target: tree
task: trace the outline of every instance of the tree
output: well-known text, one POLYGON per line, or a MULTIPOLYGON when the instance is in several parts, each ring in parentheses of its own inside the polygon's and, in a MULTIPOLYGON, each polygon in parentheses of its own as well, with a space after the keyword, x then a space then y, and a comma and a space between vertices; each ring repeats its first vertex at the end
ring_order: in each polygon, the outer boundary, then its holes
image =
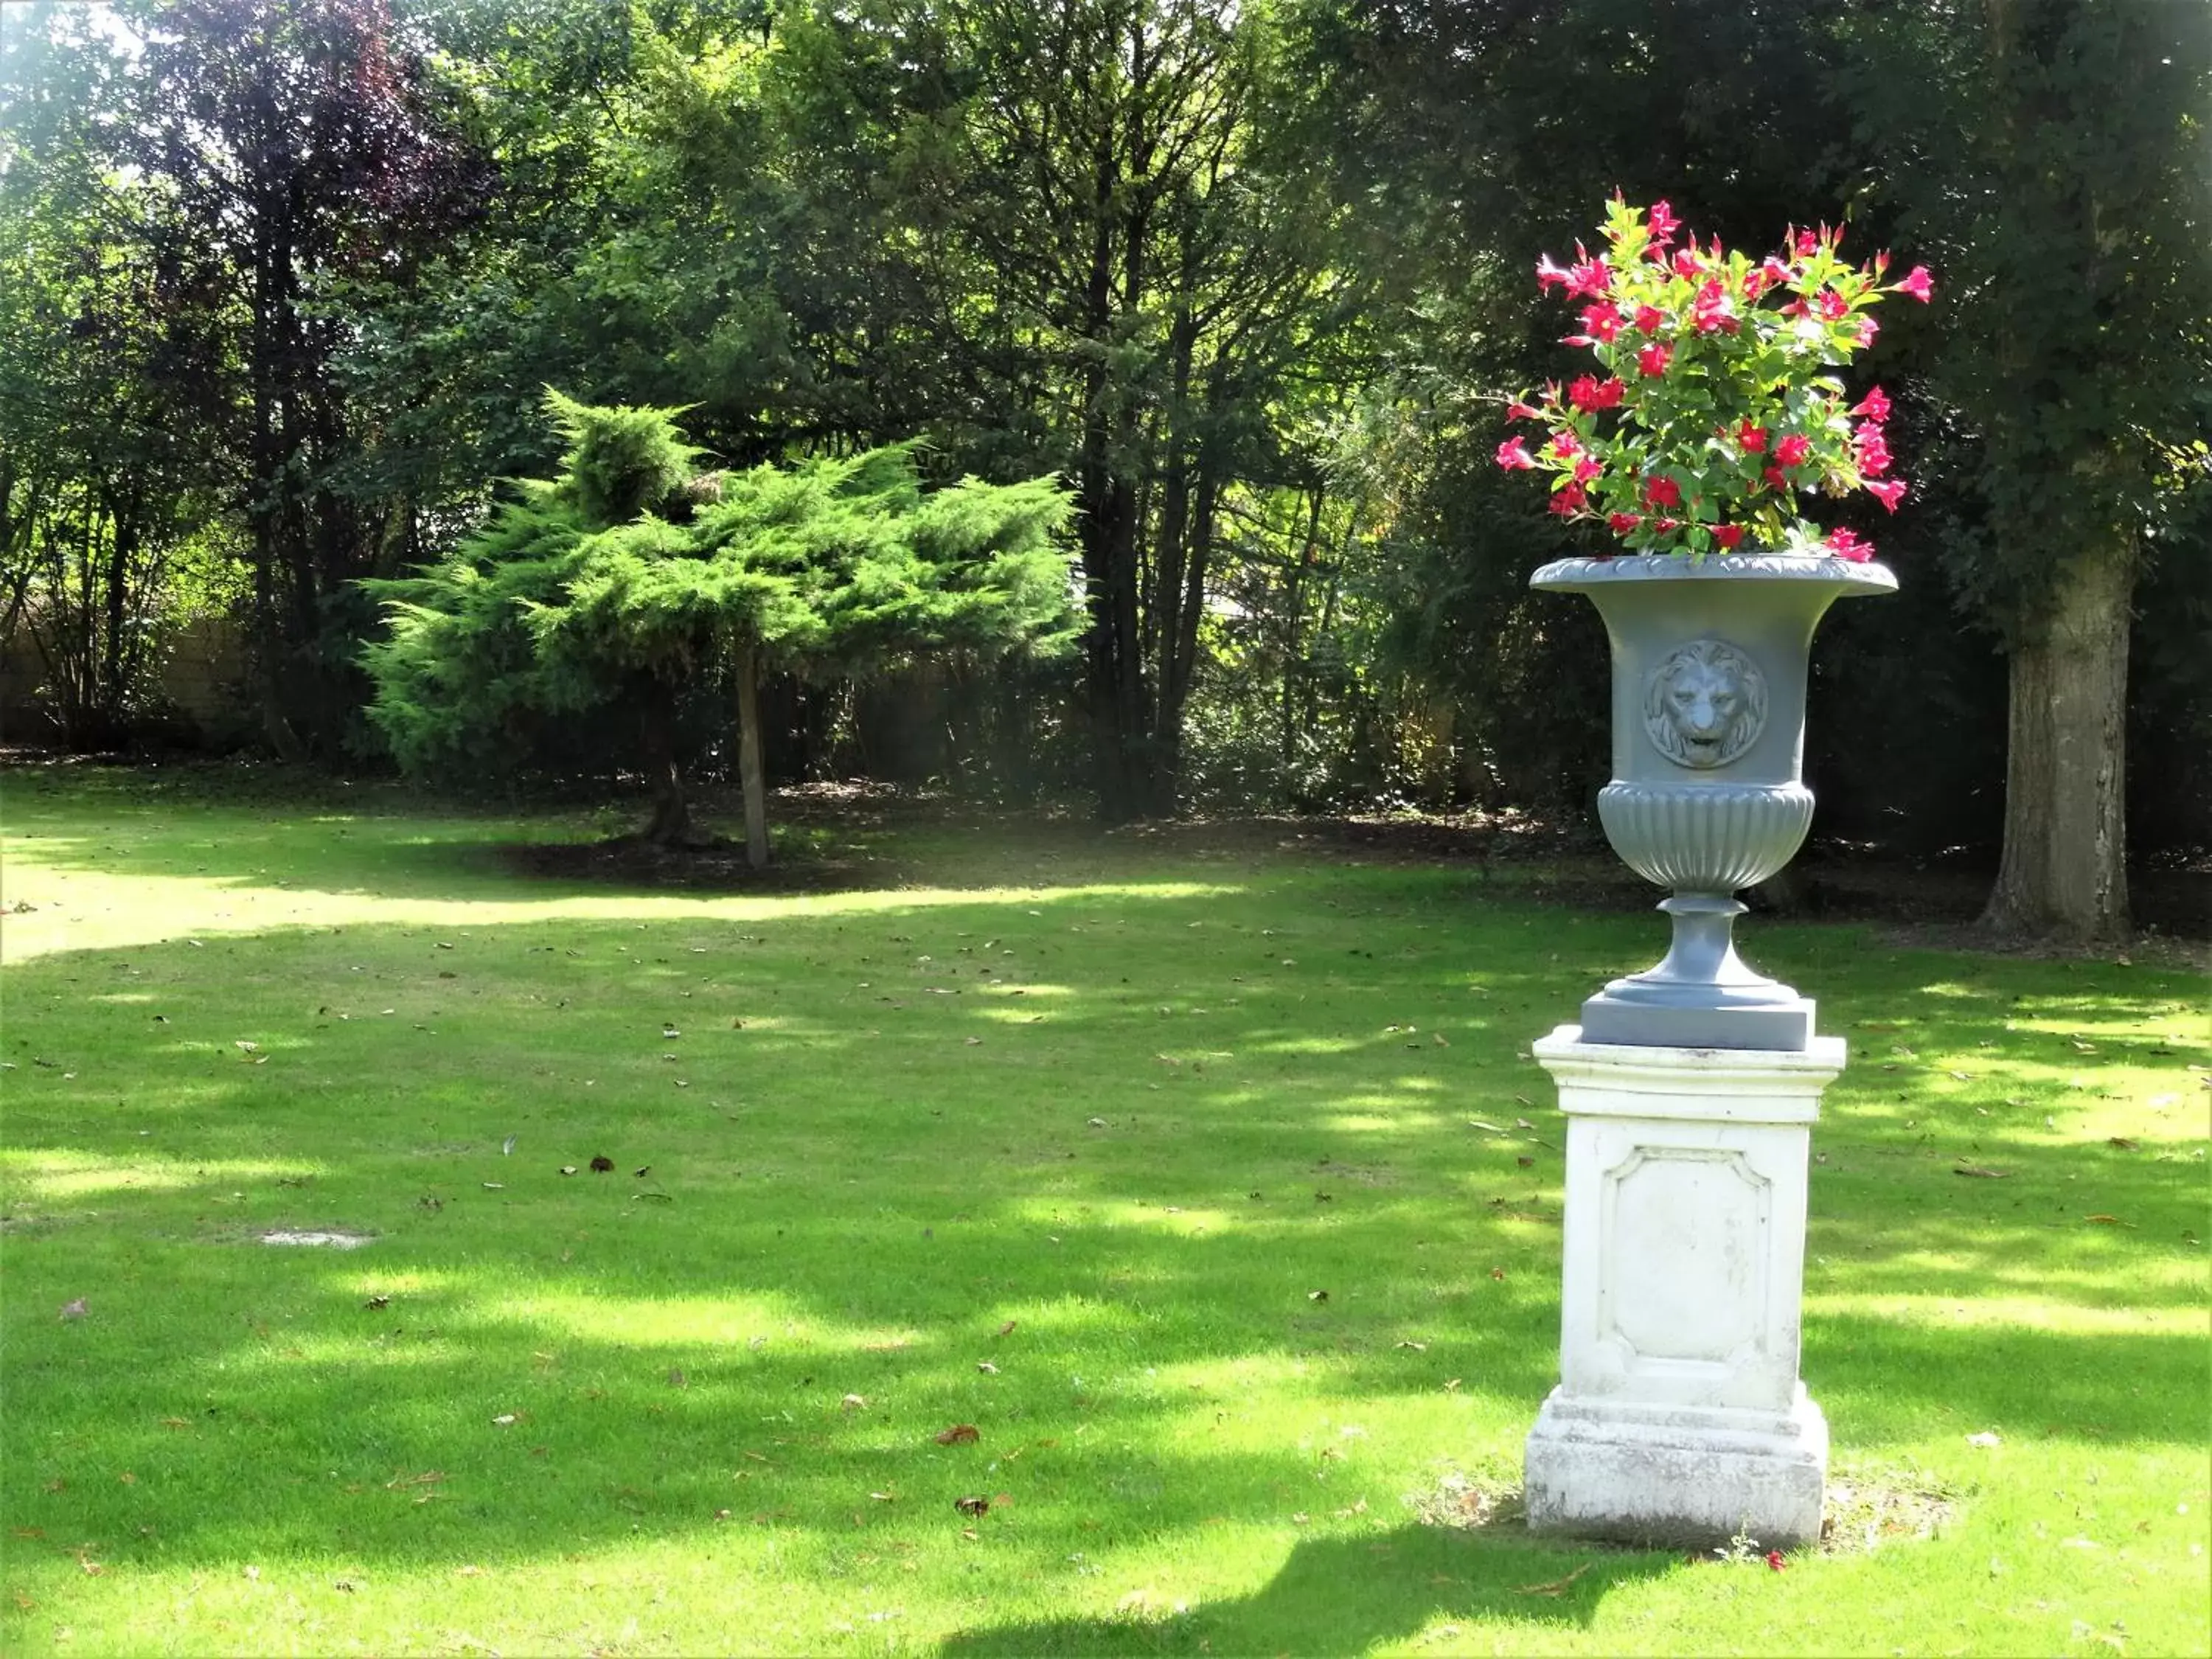
POLYGON ((1996 930, 2088 941, 2126 934, 2126 732, 2132 597, 2154 555, 2203 557, 2169 538, 2187 520, 2184 495, 2211 488, 2212 276, 2211 18, 2200 5, 2163 0, 1984 0, 1942 17, 1866 9, 1849 84, 1867 146, 1902 222, 1944 267, 1961 302, 1929 367, 1966 497, 1952 513, 1951 566, 1977 612, 2003 639, 2010 675, 2002 861, 1983 920, 1996 930))
POLYGON ((168 204, 153 255, 170 283, 194 289, 217 325, 223 380, 207 447, 220 446, 232 470, 235 507, 246 522, 252 578, 252 618, 267 731, 281 753, 336 732, 350 698, 339 671, 351 649, 331 607, 376 560, 383 507, 342 487, 360 440, 335 365, 355 326, 342 307, 346 283, 365 276, 389 284, 415 265, 428 241, 471 212, 479 172, 422 94, 421 59, 401 38, 386 0, 139 0, 127 9, 143 46, 131 68, 116 149, 168 204))
POLYGON ((911 446, 728 473, 696 473, 698 452, 677 435, 669 410, 587 407, 553 393, 548 407, 569 444, 556 479, 535 484, 446 560, 418 577, 369 584, 387 602, 391 634, 365 653, 379 695, 371 712, 410 770, 496 763, 519 728, 624 703, 636 712, 641 753, 656 799, 646 836, 664 844, 688 839, 691 825, 674 723, 682 700, 734 683, 750 862, 768 860, 758 684, 769 667, 810 675, 872 673, 929 653, 988 659, 1014 653, 1049 655, 1070 647, 1078 627, 1066 556, 1053 545, 1071 503, 1051 478, 998 487, 971 478, 935 491, 922 489, 911 446))

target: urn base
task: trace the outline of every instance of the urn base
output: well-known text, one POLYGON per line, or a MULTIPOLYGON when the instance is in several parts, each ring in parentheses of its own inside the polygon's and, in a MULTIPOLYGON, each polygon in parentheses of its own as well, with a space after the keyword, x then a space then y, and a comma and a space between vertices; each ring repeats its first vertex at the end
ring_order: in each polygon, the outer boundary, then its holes
MULTIPOLYGON (((1611 1044, 1802 1053, 1809 1048, 1814 1036, 1815 1006, 1814 1000, 1791 994, 1785 1000, 1761 1006, 1682 1006, 1626 1000, 1614 995, 1615 988, 1630 986, 1632 981, 1617 981, 1582 1004, 1581 1024, 1586 1042, 1611 1044)), ((1789 987, 1776 987, 1787 994, 1789 987)))

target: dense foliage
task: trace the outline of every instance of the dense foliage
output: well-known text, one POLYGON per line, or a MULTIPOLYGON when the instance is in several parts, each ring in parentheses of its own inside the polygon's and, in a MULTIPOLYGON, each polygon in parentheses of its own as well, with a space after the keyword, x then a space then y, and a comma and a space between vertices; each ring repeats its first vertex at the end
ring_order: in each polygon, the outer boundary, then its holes
POLYGON ((984 659, 1064 652, 1076 636, 1067 560, 1053 544, 1070 503, 1053 478, 996 487, 972 479, 925 493, 908 446, 702 476, 668 410, 589 407, 555 392, 546 399, 554 424, 568 442, 556 479, 532 483, 445 558, 416 576, 368 582, 388 603, 389 632, 364 653, 377 693, 369 712, 408 770, 478 775, 509 769, 538 732, 573 743, 577 724, 625 704, 638 722, 640 767, 657 789, 651 837, 679 842, 690 833, 678 734, 680 706, 735 678, 756 864, 767 857, 757 709, 762 670, 860 677, 934 653, 984 659))
POLYGON ((1938 270, 1946 303, 1885 309, 1886 450, 1914 488, 1872 521, 1906 586, 1880 618, 1838 619, 1816 666, 1813 739, 1826 834, 1921 851, 2005 847, 2008 923, 2110 932, 2123 784, 2139 854, 2212 843, 2212 680, 2200 642, 2212 601, 2212 313, 2211 15, 2192 0, 1960 0, 1925 7, 1605 0, 120 0, 0 8, 0 583, 9 653, 31 653, 68 737, 104 743, 149 715, 165 640, 195 611, 235 615, 251 646, 252 729, 282 753, 501 756, 578 775, 647 772, 637 700, 674 690, 669 748, 726 765, 738 637, 756 637, 763 764, 780 775, 859 768, 1009 793, 1082 793, 1117 819, 1190 805, 1583 806, 1603 768, 1602 663, 1588 620, 1526 592, 1525 573, 1605 522, 1564 526, 1493 459, 1513 432, 1489 390, 1585 374, 1528 275, 1534 250, 1566 250, 1601 200, 1656 201, 1739 248, 1791 223, 1838 227, 1848 258, 1938 270), (1073 654, 864 653, 732 624, 750 599, 658 584, 731 563, 693 539, 777 477, 815 477, 915 437, 901 489, 959 478, 1062 480, 1085 616, 1073 654), (593 409, 684 410, 683 486, 645 516, 501 483, 562 465, 538 388, 551 381, 593 409), (368 582, 457 580, 465 567, 487 585, 470 721, 413 725, 358 672, 428 648, 419 618, 388 637, 368 582), (521 741, 566 696, 561 742, 521 741), (724 502, 684 494, 711 460, 724 502))

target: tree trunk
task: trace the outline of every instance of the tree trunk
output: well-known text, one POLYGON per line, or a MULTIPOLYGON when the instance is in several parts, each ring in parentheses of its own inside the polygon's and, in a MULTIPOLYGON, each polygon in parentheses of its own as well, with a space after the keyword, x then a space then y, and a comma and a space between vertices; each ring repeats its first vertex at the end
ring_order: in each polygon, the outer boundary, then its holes
POLYGON ((683 846, 691 838, 688 798, 675 750, 675 702, 665 686, 653 682, 642 688, 641 722, 647 781, 654 794, 650 817, 641 833, 646 841, 660 847, 683 846))
POLYGON ((767 866, 769 854, 765 811, 765 794, 761 723, 758 702, 758 665, 755 649, 749 641, 738 647, 736 672, 739 725, 739 769, 742 784, 748 865, 757 870, 767 866))
POLYGON ((1982 924, 2000 933, 2088 944, 2124 939, 2129 931, 2124 806, 2125 706, 2131 599, 2137 568, 2132 536, 2119 530, 2066 568, 2048 613, 2015 646, 2010 656, 2008 769, 2002 864, 1982 924))

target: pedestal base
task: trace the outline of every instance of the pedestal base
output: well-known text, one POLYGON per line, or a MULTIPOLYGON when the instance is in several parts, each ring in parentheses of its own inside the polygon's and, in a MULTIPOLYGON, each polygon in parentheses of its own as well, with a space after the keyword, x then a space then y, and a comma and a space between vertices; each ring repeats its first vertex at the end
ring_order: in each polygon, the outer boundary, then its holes
POLYGON ((1582 1040, 1600 1044, 1805 1053, 1812 1045, 1816 1006, 1811 999, 1796 997, 1760 1006, 1682 1006, 1629 1000, 1612 995, 1614 988, 1632 982, 1618 981, 1582 1004, 1582 1040))
POLYGON ((1524 1501, 1529 1528, 1640 1544, 1713 1547, 1742 1537, 1765 1549, 1786 1549, 1817 1541, 1820 1534, 1828 1449, 1827 1425, 1818 1407, 1801 1392, 1790 1412, 1773 1413, 1717 1407, 1640 1406, 1622 1401, 1576 1399, 1556 1389, 1545 1404, 1525 1446, 1524 1501))

